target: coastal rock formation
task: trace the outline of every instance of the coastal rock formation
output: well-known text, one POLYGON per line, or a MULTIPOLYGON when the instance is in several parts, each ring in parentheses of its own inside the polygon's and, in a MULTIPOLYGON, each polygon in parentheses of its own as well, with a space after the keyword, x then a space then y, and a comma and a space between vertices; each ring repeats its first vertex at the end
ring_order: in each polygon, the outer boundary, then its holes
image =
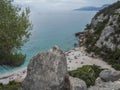
MULTIPOLYGON (((112 15, 114 16, 110 16, 108 21, 100 36, 100 37, 96 43, 96 47, 97 46, 101 48, 104 44, 105 45, 112 50, 115 50, 115 48, 119 48, 120 50, 120 44, 116 42, 118 42, 120 41, 119 37, 120 39, 119 33, 119 29, 117 33, 117 29, 115 28, 119 28, 118 22, 119 23, 118 21, 120 17, 118 16, 120 15, 112 15), (116 41, 115 40, 116 38, 116 41)), ((120 13, 119 11, 118 13, 120 13)))
POLYGON ((64 53, 58 48, 60 47, 55 46, 54 48, 47 52, 43 52, 38 54, 34 57, 33 58, 30 63, 28 67, 28 72, 27 76, 23 82, 22 85, 22 89, 20 90, 69 90, 69 85, 67 87, 66 81, 69 84, 69 79, 68 81, 66 74, 67 76, 67 64, 66 59, 64 53))
MULTIPOLYGON (((90 45, 87 45, 87 48, 94 47, 102 48, 104 47, 108 48, 113 51, 117 48, 120 49, 120 24, 119 25, 120 21, 120 1, 117 2, 99 11, 93 18, 90 24, 87 25, 84 31, 84 33, 87 32, 88 34, 89 35, 85 38, 87 39, 85 43, 90 45)), ((79 32, 77 35, 78 37, 79 32)))
POLYGON ((87 89, 90 90, 120 90, 120 80, 119 80, 112 82, 111 81, 107 82, 102 81, 102 79, 98 78, 96 81, 95 85, 90 87, 90 88, 87 89))
POLYGON ((87 87, 85 82, 84 81, 77 78, 69 77, 70 83, 70 90, 87 90, 87 87))
POLYGON ((82 81, 82 80, 71 77, 68 75, 67 66, 67 62, 65 56, 65 55, 62 50, 60 50, 58 46, 54 46, 51 50, 47 52, 43 52, 38 54, 35 56, 33 58, 30 63, 28 67, 28 68, 27 72, 28 70, 27 76, 23 82, 22 84, 22 88, 19 90, 87 90, 87 87, 84 81, 82 81))
POLYGON ((99 75, 102 80, 107 81, 115 81, 119 79, 120 79, 120 71, 116 71, 108 70, 104 70, 99 74, 101 75, 99 75))
POLYGON ((87 89, 90 90, 120 90, 120 72, 119 71, 111 70, 104 70, 98 75, 101 76, 97 78, 95 82, 95 85, 90 87, 90 88, 87 89))
POLYGON ((112 50, 116 50, 114 49, 119 48, 120 50, 120 38, 119 40, 120 36, 120 31, 119 29, 120 25, 118 24, 120 21, 120 9, 119 11, 120 7, 118 6, 120 3, 120 1, 118 1, 118 2, 114 4, 109 7, 102 10, 98 13, 96 15, 91 22, 91 28, 89 30, 90 32, 96 34, 94 33, 98 34, 99 37, 95 36, 97 38, 95 44, 97 47, 102 48, 103 46, 107 46, 106 47, 111 49, 112 50))
POLYGON ((100 84, 89 88, 88 90, 120 90, 120 83, 119 85, 120 82, 118 81, 114 82, 104 82, 100 84))
POLYGON ((118 70, 120 70, 120 1, 118 1, 114 3, 103 9, 98 12, 97 13, 93 18, 90 24, 86 25, 86 27, 84 31, 83 30, 83 34, 80 34, 79 33, 76 35, 80 38, 79 41, 83 41, 79 44, 86 48, 86 50, 87 52, 92 54, 93 57, 98 57, 102 58, 102 59, 110 64, 111 64, 112 67, 118 70), (79 37, 78 35, 79 34, 79 37))

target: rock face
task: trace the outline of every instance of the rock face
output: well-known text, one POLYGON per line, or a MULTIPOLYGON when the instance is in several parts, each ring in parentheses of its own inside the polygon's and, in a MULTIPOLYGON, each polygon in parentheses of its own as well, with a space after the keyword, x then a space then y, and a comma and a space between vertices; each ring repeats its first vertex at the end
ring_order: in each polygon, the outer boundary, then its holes
POLYGON ((85 82, 84 81, 77 78, 69 77, 70 83, 70 90, 87 90, 87 87, 85 82))
POLYGON ((120 24, 119 25, 120 21, 120 1, 117 2, 111 5, 106 8, 103 8, 105 9, 99 11, 94 17, 89 25, 87 25, 86 29, 83 31, 86 32, 86 30, 88 34, 88 38, 92 38, 90 39, 86 39, 89 41, 87 41, 88 43, 86 44, 89 44, 88 47, 94 47, 92 46, 96 47, 101 48, 105 47, 111 49, 113 52, 116 48, 119 49, 120 49, 120 24))
POLYGON ((67 73, 67 64, 66 59, 62 51, 56 46, 54 48, 47 52, 40 53, 38 54, 34 57, 33 58, 30 63, 28 67, 28 72, 27 76, 23 82, 22 87, 22 89, 20 90, 69 90, 69 85, 66 84, 69 84, 69 79, 68 81, 66 77, 67 73))
POLYGON ((105 45, 112 50, 115 50, 115 48, 120 48, 120 44, 118 43, 117 44, 113 41, 117 40, 115 41, 118 42, 120 41, 119 37, 120 39, 120 37, 119 33, 116 33, 117 29, 116 31, 115 27, 118 28, 119 28, 118 23, 119 15, 113 15, 112 17, 112 14, 109 18, 109 19, 101 34, 100 37, 96 43, 96 47, 97 46, 101 48, 104 44, 105 45))
POLYGON ((120 71, 116 71, 108 70, 104 70, 99 74, 101 75, 99 75, 101 79, 108 82, 109 81, 115 81, 119 79, 120 79, 120 71))

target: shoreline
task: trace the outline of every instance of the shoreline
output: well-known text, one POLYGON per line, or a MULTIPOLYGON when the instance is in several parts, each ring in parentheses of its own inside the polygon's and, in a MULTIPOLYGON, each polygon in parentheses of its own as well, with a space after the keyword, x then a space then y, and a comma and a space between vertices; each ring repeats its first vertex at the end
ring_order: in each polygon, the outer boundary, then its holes
POLYGON ((25 67, 11 72, 5 73, 7 74, 0 75, 0 83, 4 84, 8 84, 10 81, 21 82, 24 80, 27 74, 27 67, 25 67))
POLYGON ((68 71, 74 70, 85 65, 95 65, 99 66, 103 69, 105 69, 116 70, 110 66, 112 65, 110 65, 106 62, 102 60, 104 59, 97 57, 93 57, 89 54, 86 52, 85 53, 85 48, 83 47, 78 47, 80 48, 75 48, 71 50, 69 50, 69 51, 64 54, 66 54, 67 64, 68 71))
MULTIPOLYGON (((80 47, 72 49, 71 49, 65 52, 64 52, 66 57, 67 63, 67 67, 68 71, 74 70, 85 65, 95 65, 99 66, 104 69, 109 69, 114 70, 113 68, 100 58, 95 58, 90 56, 90 54, 86 53, 84 47, 80 47)), ((7 84, 11 81, 22 82, 25 78, 27 74, 27 67, 23 67, 25 68, 21 68, 17 70, 11 72, 5 73, 7 74, 0 75, 0 83, 5 84, 7 84)))

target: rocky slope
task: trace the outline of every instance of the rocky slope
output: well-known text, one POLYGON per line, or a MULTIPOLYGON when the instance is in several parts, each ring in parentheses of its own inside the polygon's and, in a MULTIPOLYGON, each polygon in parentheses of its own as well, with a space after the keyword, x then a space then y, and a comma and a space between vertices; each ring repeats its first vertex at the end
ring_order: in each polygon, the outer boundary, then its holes
MULTIPOLYGON (((90 24, 87 25, 84 31, 85 32, 81 32, 83 33, 79 35, 80 41, 81 41, 81 45, 87 46, 86 47, 86 51, 90 52, 94 52, 95 54, 100 56, 106 61, 110 64, 113 64, 114 63, 113 67, 119 70, 120 70, 120 1, 117 2, 101 10, 95 15, 90 24)), ((77 35, 78 37, 78 34, 77 35)))
POLYGON ((88 32, 94 35, 94 41, 95 39, 94 45, 100 48, 103 46, 107 46, 106 47, 111 49, 112 50, 116 50, 114 49, 119 48, 120 50, 120 1, 119 1, 115 3, 97 13, 93 19, 92 20, 90 25, 88 25, 90 26, 86 28, 86 31, 90 31, 88 32))
POLYGON ((67 64, 65 56, 63 52, 56 46, 54 48, 47 52, 43 52, 38 54, 34 57, 33 58, 30 63, 28 67, 28 71, 27 76, 23 82, 22 84, 22 88, 19 90, 87 90, 87 88, 85 82, 83 81, 69 76, 67 70, 67 64))

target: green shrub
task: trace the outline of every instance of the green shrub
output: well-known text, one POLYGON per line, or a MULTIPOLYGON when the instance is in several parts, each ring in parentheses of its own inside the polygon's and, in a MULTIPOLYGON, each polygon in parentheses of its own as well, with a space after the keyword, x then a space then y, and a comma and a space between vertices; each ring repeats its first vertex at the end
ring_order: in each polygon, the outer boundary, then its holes
POLYGON ((11 81, 10 83, 6 85, 0 84, 0 90, 17 90, 21 87, 21 83, 16 83, 15 81, 11 81))
POLYGON ((111 65, 113 66, 112 67, 116 69, 116 70, 120 70, 120 64, 115 63, 111 65))
POLYGON ((85 66, 84 66, 75 70, 69 72, 70 75, 77 78, 81 79, 85 81, 88 87, 92 85, 94 85, 96 79, 99 75, 99 73, 100 73, 102 69, 100 69, 100 67, 95 65, 91 66, 93 65, 87 65, 85 66))
POLYGON ((21 53, 14 53, 16 54, 12 54, 8 55, 6 60, 7 60, 8 65, 15 66, 19 66, 24 63, 26 56, 21 53))
POLYGON ((5 58, 0 60, 0 64, 2 65, 2 64, 11 66, 16 67, 14 66, 19 66, 24 63, 26 56, 21 53, 13 53, 15 54, 11 53, 13 54, 8 54, 5 58))

